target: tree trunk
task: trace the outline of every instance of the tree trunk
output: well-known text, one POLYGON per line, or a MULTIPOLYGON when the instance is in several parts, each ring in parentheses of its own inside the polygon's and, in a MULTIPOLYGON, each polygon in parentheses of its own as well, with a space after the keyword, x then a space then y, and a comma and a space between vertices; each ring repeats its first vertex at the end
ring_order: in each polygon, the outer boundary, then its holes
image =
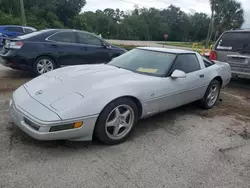
POLYGON ((207 48, 210 40, 211 40, 212 34, 213 34, 214 26, 214 17, 215 7, 215 3, 212 4, 212 10, 211 8, 212 12, 211 10, 212 15, 211 13, 211 19, 208 32, 206 41, 206 45, 205 48, 207 48))
POLYGON ((207 48, 208 44, 208 40, 210 35, 212 23, 212 19, 213 19, 211 15, 211 20, 209 24, 209 28, 208 29, 206 41, 205 48, 207 48))
POLYGON ((217 38, 219 32, 217 27, 217 29, 215 31, 214 40, 213 41, 215 42, 217 38))

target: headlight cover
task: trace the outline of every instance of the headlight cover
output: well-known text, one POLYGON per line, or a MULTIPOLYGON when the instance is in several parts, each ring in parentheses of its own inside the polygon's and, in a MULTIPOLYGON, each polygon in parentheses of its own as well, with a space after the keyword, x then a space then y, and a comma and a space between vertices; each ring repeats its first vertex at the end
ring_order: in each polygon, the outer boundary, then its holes
POLYGON ((58 111, 62 111, 71 107, 77 106, 84 98, 84 96, 83 96, 78 93, 72 93, 70 94, 65 96, 57 100, 52 103, 51 102, 51 107, 58 111))

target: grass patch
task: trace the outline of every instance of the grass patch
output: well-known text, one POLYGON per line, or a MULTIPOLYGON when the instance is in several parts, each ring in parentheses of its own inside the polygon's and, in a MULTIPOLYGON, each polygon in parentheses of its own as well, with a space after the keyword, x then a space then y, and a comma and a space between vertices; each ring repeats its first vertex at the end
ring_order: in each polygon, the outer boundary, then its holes
MULTIPOLYGON (((192 48, 193 48, 193 44, 195 43, 198 45, 194 47, 199 50, 199 49, 201 50, 204 46, 205 48, 205 42, 207 41, 195 42, 168 42, 168 41, 165 43, 161 42, 157 44, 159 44, 173 46, 181 47, 192 48)), ((214 42, 210 41, 209 44, 209 46, 214 45, 214 42)))
POLYGON ((181 47, 192 48, 193 43, 185 42, 165 42, 167 43, 160 42, 162 43, 157 43, 159 44, 173 46, 181 47))
POLYGON ((133 49, 137 47, 141 47, 142 46, 129 45, 115 44, 114 45, 125 49, 128 50, 128 51, 133 49))

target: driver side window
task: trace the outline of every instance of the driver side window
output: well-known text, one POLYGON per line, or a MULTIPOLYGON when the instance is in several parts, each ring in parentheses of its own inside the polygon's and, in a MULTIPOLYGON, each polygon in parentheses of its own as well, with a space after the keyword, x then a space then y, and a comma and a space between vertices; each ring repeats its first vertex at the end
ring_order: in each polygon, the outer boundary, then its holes
POLYGON ((78 41, 80 44, 87 44, 91 45, 102 46, 102 44, 101 40, 100 40, 96 37, 93 36, 93 35, 86 33, 81 33, 79 32, 77 33, 78 41))
POLYGON ((200 65, 198 60, 195 54, 180 54, 176 59, 171 69, 171 73, 176 70, 180 70, 186 73, 194 72, 195 71, 200 70, 200 65))

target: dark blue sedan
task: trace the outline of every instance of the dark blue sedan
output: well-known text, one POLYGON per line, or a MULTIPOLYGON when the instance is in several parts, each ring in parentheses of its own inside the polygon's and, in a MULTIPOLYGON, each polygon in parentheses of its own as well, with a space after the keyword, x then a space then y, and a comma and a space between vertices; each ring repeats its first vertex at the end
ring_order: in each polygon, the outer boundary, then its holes
POLYGON ((40 75, 47 72, 62 66, 86 64, 107 63, 112 59, 126 52, 126 50, 108 43, 108 42, 96 35, 88 32, 68 29, 47 29, 45 30, 39 31, 14 38, 4 38, 3 41, 4 46, 0 54, 0 63, 14 69, 27 70, 31 71, 37 75, 40 75))

